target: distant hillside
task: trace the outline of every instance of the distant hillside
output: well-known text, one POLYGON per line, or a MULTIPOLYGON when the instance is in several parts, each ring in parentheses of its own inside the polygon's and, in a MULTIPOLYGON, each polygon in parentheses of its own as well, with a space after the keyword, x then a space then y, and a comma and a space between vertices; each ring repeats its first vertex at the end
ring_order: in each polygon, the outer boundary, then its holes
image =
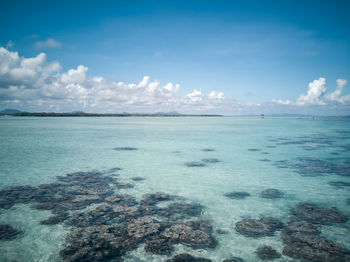
POLYGON ((13 114, 11 115, 15 116, 24 116, 45 117, 128 117, 132 116, 145 117, 149 116, 152 117, 189 117, 193 116, 210 117, 216 117, 220 116, 221 117, 223 115, 215 115, 203 114, 199 115, 189 114, 146 114, 138 113, 132 114, 134 113, 126 114, 111 114, 89 113, 66 113, 44 112, 39 112, 33 113, 22 112, 13 114))
POLYGON ((15 109, 7 109, 0 111, 0 115, 11 115, 15 114, 22 113, 22 111, 15 109))
POLYGON ((76 111, 64 113, 50 112, 25 112, 15 109, 7 109, 0 111, 0 115, 24 116, 49 117, 75 117, 73 116, 80 117, 99 117, 110 116, 108 117, 114 116, 118 117, 139 116, 154 116, 158 117, 165 116, 175 117, 184 116, 222 116, 220 115, 216 115, 204 114, 200 115, 190 114, 181 114, 177 112, 172 112, 164 113, 160 112, 151 114, 147 113, 129 113, 123 112, 122 114, 118 113, 109 113, 105 114, 101 113, 86 113, 82 111, 76 111))

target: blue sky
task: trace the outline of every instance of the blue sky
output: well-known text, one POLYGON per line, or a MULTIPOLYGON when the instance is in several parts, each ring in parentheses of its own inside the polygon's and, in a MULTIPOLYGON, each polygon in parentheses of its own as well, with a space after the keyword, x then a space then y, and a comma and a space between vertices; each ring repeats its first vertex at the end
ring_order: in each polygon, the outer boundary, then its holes
MULTIPOLYGON (((176 90, 176 95, 185 98, 196 89, 205 94, 210 94, 213 90, 224 94, 226 107, 218 108, 219 101, 215 102, 217 112, 236 114, 235 110, 227 111, 230 102, 236 105, 265 104, 274 100, 289 101, 296 105, 300 94, 307 94, 309 83, 325 77, 327 90, 320 93, 320 99, 336 89, 336 79, 350 79, 350 1, 240 1, 31 1, 3 1, 0 13, 0 45, 10 52, 18 52, 19 59, 35 57, 42 52, 46 54, 45 65, 57 61, 60 65, 60 70, 52 71, 52 74, 63 74, 82 65, 88 68, 87 77, 100 76, 111 83, 139 83, 145 75, 150 77, 150 82, 157 80, 164 86, 168 83, 178 83, 181 87, 176 90)), ((1 107, 17 106, 9 101, 14 98, 18 106, 35 109, 34 105, 23 104, 24 99, 40 100, 38 93, 34 97, 16 95, 3 91, 1 107)), ((186 112, 192 108, 183 109, 183 101, 175 106, 164 107, 164 102, 159 101, 156 106, 147 108, 126 106, 129 111, 141 110, 152 111, 163 109, 173 109, 186 112)), ((347 99, 324 100, 328 107, 330 103, 335 113, 349 113, 347 99)), ((18 84, 18 81, 3 74, 0 78, 0 84, 3 90, 18 84)), ((327 111, 322 103, 314 100, 302 106, 316 106, 316 110, 327 111)), ((289 104, 281 111, 302 112, 300 102, 298 106, 289 104)), ((73 109, 93 110, 89 105, 90 101, 78 104, 73 109)), ((346 84, 342 89, 341 97, 349 94, 346 84)), ((46 102, 35 108, 44 110, 50 103, 46 102)), ((111 104, 109 111, 118 111, 124 109, 115 107, 111 104)), ((41 88, 36 84, 24 88, 35 89, 41 88)), ((93 85, 81 81, 82 88, 93 85)), ((58 97, 50 97, 51 103, 57 102, 58 97)), ((56 107, 52 103, 51 108, 70 109, 65 107, 56 107)), ((203 110, 204 97, 198 111, 203 110)), ((276 114, 281 108, 275 107, 276 114)))

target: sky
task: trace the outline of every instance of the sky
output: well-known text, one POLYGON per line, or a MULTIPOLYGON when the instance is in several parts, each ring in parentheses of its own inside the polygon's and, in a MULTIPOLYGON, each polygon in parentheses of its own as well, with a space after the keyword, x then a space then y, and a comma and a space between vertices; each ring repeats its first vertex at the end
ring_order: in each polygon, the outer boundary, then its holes
POLYGON ((0 11, 0 109, 13 108, 34 112, 43 111, 67 112, 76 111, 107 113, 136 112, 144 113, 176 111, 182 113, 211 113, 229 115, 254 114, 287 114, 350 115, 350 88, 347 80, 350 80, 350 1, 297 0, 293 1, 232 0, 142 1, 30 1, 2 0, 0 11))

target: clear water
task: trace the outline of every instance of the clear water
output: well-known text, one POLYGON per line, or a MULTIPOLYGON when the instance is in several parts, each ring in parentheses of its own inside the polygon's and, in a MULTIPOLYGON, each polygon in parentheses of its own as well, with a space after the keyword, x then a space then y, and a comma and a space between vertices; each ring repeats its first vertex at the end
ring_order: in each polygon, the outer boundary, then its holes
MULTIPOLYGON (((176 245, 175 253, 185 252, 217 261, 232 257, 240 257, 247 261, 259 261, 255 253, 256 248, 266 243, 281 253, 283 246, 278 231, 275 236, 256 239, 242 236, 233 228, 236 222, 245 218, 257 218, 270 215, 286 222, 290 216, 289 209, 300 202, 309 201, 328 207, 336 206, 343 214, 350 216, 350 208, 346 201, 350 196, 350 187, 337 188, 327 183, 331 181, 350 182, 350 176, 341 176, 327 172, 321 175, 306 176, 294 168, 300 157, 311 157, 344 166, 350 166, 350 118, 280 118, 274 117, 262 119, 251 117, 185 117, 69 118, 34 118, 0 117, 0 189, 17 185, 36 185, 55 182, 57 176, 79 171, 104 170, 117 167, 121 168, 119 180, 135 184, 135 188, 119 190, 141 199, 142 194, 159 191, 181 196, 206 206, 202 216, 212 221, 214 229, 227 230, 228 234, 214 234, 220 244, 214 249, 196 250, 180 245, 176 245), (280 199, 260 198, 260 192, 268 188, 275 188, 285 193, 280 199), (184 162, 195 161, 210 157, 220 159, 219 163, 208 163, 203 167, 186 167, 184 162), (244 200, 228 199, 224 194, 233 191, 246 191, 252 195, 244 200), (115 151, 114 147, 137 147, 136 151, 115 151), (145 181, 135 182, 130 179, 136 176, 144 177, 145 181), (216 151, 203 152, 205 147, 216 151), (287 160, 283 167, 280 160, 287 160)), ((0 224, 8 224, 24 232, 12 241, 0 241, 0 261, 61 261, 59 252, 65 244, 65 236, 71 229, 61 224, 52 226, 39 225, 40 221, 49 217, 51 212, 31 209, 29 204, 18 204, 11 208, 0 210, 0 224)), ((322 235, 350 249, 350 221, 342 224, 322 226, 322 235)), ((144 252, 141 246, 125 256, 125 261, 164 261, 169 258, 144 252)), ((283 255, 278 261, 294 261, 283 255)))

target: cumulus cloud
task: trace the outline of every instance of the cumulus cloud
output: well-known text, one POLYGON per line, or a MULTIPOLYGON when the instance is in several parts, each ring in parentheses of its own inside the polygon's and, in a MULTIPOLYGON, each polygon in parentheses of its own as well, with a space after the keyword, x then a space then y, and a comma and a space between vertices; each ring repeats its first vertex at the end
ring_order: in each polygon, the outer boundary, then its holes
POLYGON ((69 111, 75 109, 80 109, 90 112, 140 112, 171 111, 178 110, 184 112, 198 112, 215 109, 219 105, 217 101, 224 98, 224 93, 217 91, 213 91, 207 95, 196 89, 184 96, 179 95, 180 84, 170 82, 163 85, 157 80, 151 81, 150 76, 144 76, 139 83, 116 82, 99 76, 89 76, 87 67, 80 65, 76 68, 70 69, 65 72, 61 72, 61 66, 58 62, 47 63, 45 52, 31 58, 20 57, 17 52, 12 52, 4 48, 0 48, 0 104, 20 104, 24 107, 39 108, 50 108, 57 111, 69 111))
POLYGON ((138 85, 138 87, 143 87, 147 86, 148 82, 149 84, 150 78, 149 76, 144 76, 142 80, 138 85))
POLYGON ((38 54, 36 57, 28 58, 19 57, 18 52, 11 52, 4 48, 0 46, 0 89, 5 88, 9 85, 25 85, 30 88, 37 87, 43 84, 52 73, 58 72, 61 68, 58 62, 48 63, 46 61, 46 55, 43 53, 38 54))
POLYGON ((35 47, 39 49, 46 48, 60 48, 62 45, 62 43, 52 38, 49 38, 45 41, 39 41, 35 43, 35 47))
POLYGON ((326 85, 326 79, 322 77, 317 80, 312 81, 314 82, 309 83, 309 86, 307 94, 305 96, 304 94, 300 95, 296 102, 296 105, 325 105, 326 103, 321 99, 324 94, 326 91, 325 83, 326 85))
MULTIPOLYGON (((88 70, 88 68, 84 66, 80 65, 76 68, 78 69, 69 69, 67 73, 63 73, 60 77, 60 79, 63 83, 68 84, 78 84, 82 82, 86 79, 86 73, 88 70)), ((101 80, 102 82, 102 79, 101 80)))
POLYGON ((272 99, 272 102, 277 104, 284 105, 291 105, 292 103, 291 101, 287 99, 287 100, 276 99, 272 99))
POLYGON ((273 99, 272 102, 273 103, 281 105, 308 106, 318 106, 335 105, 339 104, 348 105, 350 104, 350 95, 343 95, 344 88, 347 84, 347 81, 344 79, 337 79, 336 81, 337 85, 335 91, 327 94, 326 79, 322 77, 317 79, 310 83, 308 89, 307 94, 301 94, 295 102, 289 100, 273 99))
POLYGON ((222 92, 217 91, 213 91, 209 93, 208 97, 211 99, 224 99, 224 93, 222 92))
POLYGON ((330 108, 347 115, 350 111, 350 95, 344 95, 344 91, 347 81, 343 79, 338 79, 336 88, 332 93, 327 93, 326 78, 320 78, 310 83, 307 93, 300 95, 296 101, 276 99, 269 103, 242 103, 231 98, 226 98, 224 93, 216 90, 206 93, 197 88, 186 94, 180 94, 180 84, 171 82, 162 84, 159 80, 154 80, 146 75, 139 82, 131 83, 114 81, 100 76, 91 76, 87 67, 83 64, 63 72, 59 62, 48 62, 45 52, 33 57, 22 57, 16 52, 0 47, 0 107, 5 108, 13 107, 31 111, 49 111, 64 112, 76 110, 82 110, 86 112, 108 113, 129 112, 162 112, 177 111, 181 113, 200 113, 231 114, 310 113, 309 108, 315 106, 320 113, 328 113, 330 108), (339 104, 343 108, 339 111, 339 104), (318 108, 324 107, 323 111, 318 108))
POLYGON ((325 96, 325 99, 331 102, 338 102, 344 104, 349 103, 350 101, 350 95, 342 96, 343 91, 345 86, 347 85, 347 80, 343 79, 337 79, 336 81, 337 85, 336 90, 333 92, 325 96))
POLYGON ((187 94, 187 98, 188 97, 190 102, 193 103, 201 102, 203 99, 203 95, 201 90, 195 89, 191 92, 192 93, 187 94))

